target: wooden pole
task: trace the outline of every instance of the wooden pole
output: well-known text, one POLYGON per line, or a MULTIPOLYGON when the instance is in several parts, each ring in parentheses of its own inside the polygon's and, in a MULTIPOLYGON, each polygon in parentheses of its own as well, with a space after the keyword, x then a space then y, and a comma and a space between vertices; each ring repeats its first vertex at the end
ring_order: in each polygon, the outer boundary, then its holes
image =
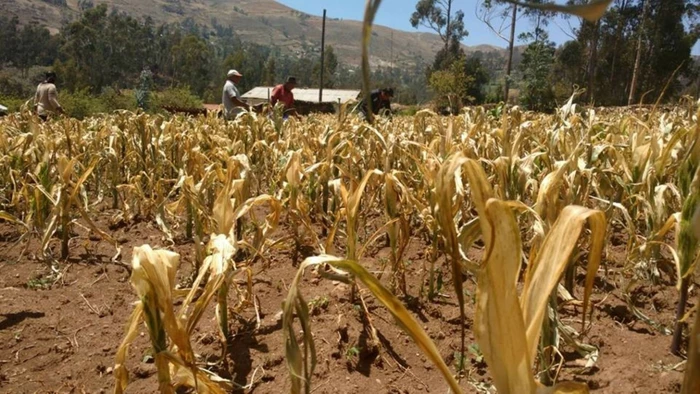
POLYGON ((321 45, 321 63, 320 76, 319 99, 319 103, 321 103, 323 94, 324 76, 325 72, 324 65, 325 43, 325 33, 326 13, 326 9, 324 9, 323 12, 322 30, 321 45))
POLYGON ((643 37, 645 33, 645 25, 650 1, 645 0, 643 7, 642 21, 641 21, 638 33, 637 49, 635 50, 637 51, 634 65, 633 72, 628 100, 628 106, 634 105, 634 103, 640 68, 642 52, 643 37))
POLYGON ((508 56, 506 66, 506 73, 504 83, 504 102, 507 106, 508 100, 510 84, 510 76, 512 67, 512 63, 514 47, 515 31, 517 19, 517 11, 518 9, 516 4, 512 4, 512 16, 510 36, 508 56))

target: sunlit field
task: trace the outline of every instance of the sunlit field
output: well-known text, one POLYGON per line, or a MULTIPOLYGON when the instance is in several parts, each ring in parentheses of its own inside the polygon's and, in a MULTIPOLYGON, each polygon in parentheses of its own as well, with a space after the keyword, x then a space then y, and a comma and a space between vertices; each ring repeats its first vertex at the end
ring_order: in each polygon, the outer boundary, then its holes
POLYGON ((341 108, 338 114, 289 119, 246 113, 230 123, 214 116, 186 117, 119 112, 81 120, 62 118, 44 123, 24 112, 0 119, 0 335, 0 386, 3 392, 107 392, 292 393, 419 392, 584 393, 681 392, 686 369, 698 368, 697 356, 685 359, 694 324, 681 324, 674 344, 677 320, 693 323, 698 293, 694 270, 700 235, 696 202, 700 195, 698 103, 687 99, 674 107, 584 109, 568 103, 549 116, 512 107, 468 108, 449 118, 424 109, 411 117, 378 118, 372 126, 341 108))

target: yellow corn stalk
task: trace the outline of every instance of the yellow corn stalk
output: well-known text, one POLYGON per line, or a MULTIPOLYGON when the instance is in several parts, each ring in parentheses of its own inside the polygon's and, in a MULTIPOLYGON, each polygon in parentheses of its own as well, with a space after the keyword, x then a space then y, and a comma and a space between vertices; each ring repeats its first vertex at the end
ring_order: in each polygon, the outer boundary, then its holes
MULTIPOLYGON (((518 296, 516 286, 522 260, 520 242, 520 234, 510 205, 498 200, 492 199, 487 202, 485 212, 480 221, 490 223, 493 236, 486 246, 487 250, 484 266, 478 276, 477 307, 475 330, 477 340, 494 377, 494 384, 501 393, 536 393, 540 389, 531 372, 550 295, 558 283, 586 221, 591 224, 592 236, 590 261, 586 282, 584 301, 584 323, 585 310, 599 263, 605 234, 605 221, 603 213, 580 207, 566 207, 546 237, 535 260, 530 262, 522 294, 518 296)), ((561 386, 557 386, 547 392, 568 392, 587 393, 584 385, 569 391, 574 385, 568 383, 561 386)))
POLYGON ((356 261, 325 255, 314 257, 309 257, 302 263, 293 281, 290 286, 288 294, 283 304, 283 330, 287 365, 290 373, 291 387, 291 394, 305 393, 309 394, 313 391, 311 381, 316 364, 316 355, 313 336, 311 330, 308 305, 300 291, 300 282, 306 269, 312 267, 318 267, 318 272, 323 275, 328 275, 322 266, 327 265, 331 271, 330 278, 337 280, 351 281, 353 277, 359 279, 376 299, 384 305, 397 321, 402 329, 409 335, 428 358, 436 365, 454 393, 461 393, 459 386, 441 357, 435 345, 429 338, 420 325, 398 299, 390 292, 371 274, 356 261), (296 314, 302 327, 302 349, 296 335, 297 331, 294 326, 294 318, 296 314))

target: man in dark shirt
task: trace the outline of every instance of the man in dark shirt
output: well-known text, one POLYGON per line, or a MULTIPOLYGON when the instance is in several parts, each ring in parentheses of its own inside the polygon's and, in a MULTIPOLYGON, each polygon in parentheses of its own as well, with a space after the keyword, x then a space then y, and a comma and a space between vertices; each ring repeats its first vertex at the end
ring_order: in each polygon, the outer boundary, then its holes
MULTIPOLYGON (((374 115, 382 114, 386 112, 391 113, 391 100, 393 97, 394 92, 393 88, 374 89, 370 94, 371 106, 372 111, 374 115)), ((363 99, 358 106, 359 110, 366 119, 368 111, 367 104, 364 99, 363 99)))

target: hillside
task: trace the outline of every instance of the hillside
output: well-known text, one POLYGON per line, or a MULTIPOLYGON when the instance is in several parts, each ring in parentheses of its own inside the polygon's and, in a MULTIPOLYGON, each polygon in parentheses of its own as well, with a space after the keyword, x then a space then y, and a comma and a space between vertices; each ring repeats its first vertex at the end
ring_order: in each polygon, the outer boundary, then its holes
MULTIPOLYGON (((179 22, 189 18, 201 25, 210 26, 214 24, 231 25, 243 40, 266 45, 276 45, 292 53, 299 53, 305 47, 320 48, 322 18, 302 13, 273 0, 148 0, 91 0, 95 4, 107 3, 111 8, 139 17, 151 16, 157 23, 179 22)), ((442 43, 436 34, 400 31, 382 26, 376 26, 373 33, 371 52, 372 65, 410 67, 431 61, 442 43)), ((0 0, 0 7, 11 15, 17 15, 22 23, 37 23, 49 27, 54 33, 66 22, 77 18, 80 14, 79 0, 0 0)), ((361 22, 357 21, 335 19, 328 17, 326 24, 326 43, 333 46, 340 60, 346 64, 359 65, 361 53, 360 44, 361 22)), ((467 52, 478 50, 485 51, 502 51, 502 49, 486 45, 480 45, 473 47, 464 47, 467 52)))

